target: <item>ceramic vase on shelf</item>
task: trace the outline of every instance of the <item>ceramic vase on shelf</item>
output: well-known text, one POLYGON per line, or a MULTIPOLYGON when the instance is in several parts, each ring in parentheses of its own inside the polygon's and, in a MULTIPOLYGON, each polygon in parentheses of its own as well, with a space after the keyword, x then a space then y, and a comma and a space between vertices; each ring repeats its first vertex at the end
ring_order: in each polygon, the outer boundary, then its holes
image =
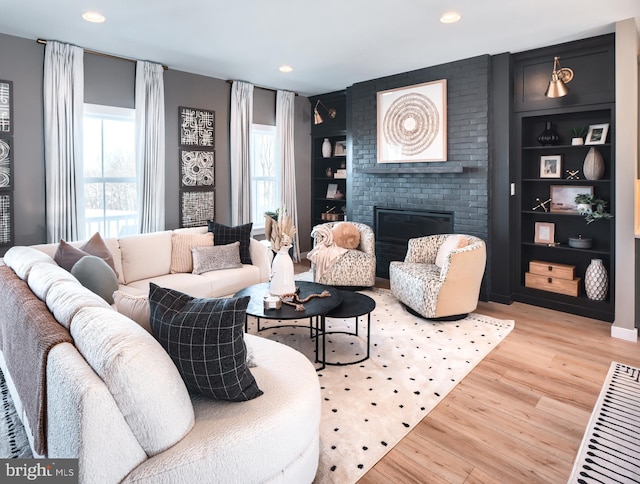
POLYGON ((322 144, 322 156, 325 158, 331 157, 332 147, 330 140, 327 138, 325 138, 322 144))
POLYGON ((606 299, 608 290, 608 274, 601 259, 592 259, 591 262, 587 268, 585 274, 585 288, 587 296, 590 300, 602 301, 606 299))
POLYGON ((585 158, 583 165, 583 171, 584 175, 587 180, 599 180, 603 176, 604 172, 604 161, 602 156, 598 150, 593 146, 588 152, 585 158))
POLYGON ((559 136, 557 134, 553 129, 551 121, 547 121, 545 129, 537 138, 538 142, 542 145, 552 145, 556 144, 559 140, 559 136))
POLYGON ((270 293, 274 295, 280 295, 295 293, 294 265, 289 253, 291 247, 289 244, 281 247, 274 257, 271 269, 271 279, 269 289, 270 293))

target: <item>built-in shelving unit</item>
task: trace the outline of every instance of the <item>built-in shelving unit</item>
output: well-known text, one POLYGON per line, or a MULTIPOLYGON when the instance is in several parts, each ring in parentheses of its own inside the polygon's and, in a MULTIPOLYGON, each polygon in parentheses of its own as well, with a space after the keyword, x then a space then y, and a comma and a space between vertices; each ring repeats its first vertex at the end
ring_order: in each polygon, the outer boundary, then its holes
POLYGON ((560 108, 536 112, 524 112, 517 115, 518 160, 520 175, 517 189, 520 209, 520 224, 517 234, 517 254, 519 258, 519 281, 516 288, 516 298, 524 302, 608 321, 612 321, 614 314, 614 278, 615 219, 597 221, 587 225, 584 216, 578 214, 551 211, 551 203, 542 208, 539 204, 551 198, 552 186, 562 186, 572 188, 584 187, 586 192, 592 188, 595 196, 608 202, 607 210, 615 216, 615 151, 613 143, 575 146, 571 144, 571 128, 602 124, 609 124, 608 140, 614 140, 614 108, 612 104, 601 104, 586 107, 560 108), (525 275, 532 260, 571 265, 575 266, 575 275, 582 279, 577 297, 525 287, 525 275), (585 294, 584 278, 587 267, 593 258, 602 259, 609 276, 609 287, 607 299, 603 301, 590 300, 585 294), (598 150, 604 160, 605 168, 603 176, 597 180, 586 180, 583 170, 584 159, 591 148, 598 150), (553 224, 555 245, 534 242, 536 221, 553 224), (542 157, 560 157, 561 165, 557 178, 542 176, 542 157), (545 130, 548 122, 552 122, 552 129, 560 136, 556 145, 541 145, 537 137, 545 130), (592 247, 588 249, 573 248, 568 245, 568 238, 580 236, 592 239, 592 247), (572 171, 579 179, 568 179, 572 171))
POLYGON ((319 98, 322 104, 317 108, 324 121, 320 124, 312 124, 311 141, 311 214, 312 226, 329 221, 321 215, 327 212, 338 215, 340 219, 346 216, 346 209, 348 201, 347 184, 347 159, 348 155, 347 144, 346 115, 346 95, 345 91, 341 91, 310 98, 312 110, 319 98), (323 155, 323 144, 326 138, 331 147, 329 156, 323 155), (329 116, 327 109, 336 109, 335 119, 329 116), (331 198, 326 197, 331 192, 330 188, 335 188, 337 196, 331 198))

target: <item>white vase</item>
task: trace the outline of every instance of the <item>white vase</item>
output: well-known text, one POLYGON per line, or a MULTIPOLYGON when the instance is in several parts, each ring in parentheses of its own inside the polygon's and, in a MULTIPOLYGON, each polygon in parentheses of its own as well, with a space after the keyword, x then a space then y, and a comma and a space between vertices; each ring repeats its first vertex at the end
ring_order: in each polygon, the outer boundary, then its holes
POLYGON ((599 180, 603 176, 604 172, 604 161, 602 156, 598 150, 593 146, 588 152, 585 158, 583 165, 583 171, 584 175, 587 180, 599 180))
POLYGON ((584 139, 580 137, 576 137, 578 138, 572 138, 572 142, 571 144, 575 146, 579 146, 584 144, 584 139))
POLYGON ((592 259, 591 262, 587 268, 585 274, 585 288, 587 296, 590 300, 602 301, 606 299, 608 290, 608 274, 601 259, 592 259))
POLYGON ((330 140, 327 138, 325 138, 322 144, 322 154, 324 158, 326 158, 331 157, 332 147, 330 140))
POLYGON ((277 295, 290 294, 295 292, 294 265, 289 253, 291 246, 287 245, 288 246, 282 246, 275 256, 273 260, 271 271, 270 294, 277 295))

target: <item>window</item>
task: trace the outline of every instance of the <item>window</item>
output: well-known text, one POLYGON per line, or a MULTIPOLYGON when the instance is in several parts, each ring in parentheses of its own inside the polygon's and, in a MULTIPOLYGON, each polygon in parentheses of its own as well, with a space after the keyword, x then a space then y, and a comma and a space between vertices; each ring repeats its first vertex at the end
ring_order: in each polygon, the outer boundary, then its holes
POLYGON ((99 231, 103 237, 115 237, 137 233, 138 229, 135 139, 135 110, 131 109, 85 104, 83 124, 83 171, 85 218, 85 237, 99 231))
POLYGON ((264 231, 264 213, 268 211, 275 211, 279 205, 279 168, 276 161, 276 130, 275 126, 252 124, 251 180, 251 210, 254 232, 264 231))

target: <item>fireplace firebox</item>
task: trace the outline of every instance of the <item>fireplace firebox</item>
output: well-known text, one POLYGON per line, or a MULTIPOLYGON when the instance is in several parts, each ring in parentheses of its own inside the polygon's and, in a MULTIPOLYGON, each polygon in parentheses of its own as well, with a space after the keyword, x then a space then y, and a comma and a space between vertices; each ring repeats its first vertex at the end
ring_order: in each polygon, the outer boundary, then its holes
POLYGON ((452 233, 454 212, 424 210, 418 209, 403 209, 379 207, 375 206, 374 211, 374 228, 376 243, 376 276, 389 279, 389 265, 392 260, 404 260, 409 239, 430 235, 448 233, 452 233))

